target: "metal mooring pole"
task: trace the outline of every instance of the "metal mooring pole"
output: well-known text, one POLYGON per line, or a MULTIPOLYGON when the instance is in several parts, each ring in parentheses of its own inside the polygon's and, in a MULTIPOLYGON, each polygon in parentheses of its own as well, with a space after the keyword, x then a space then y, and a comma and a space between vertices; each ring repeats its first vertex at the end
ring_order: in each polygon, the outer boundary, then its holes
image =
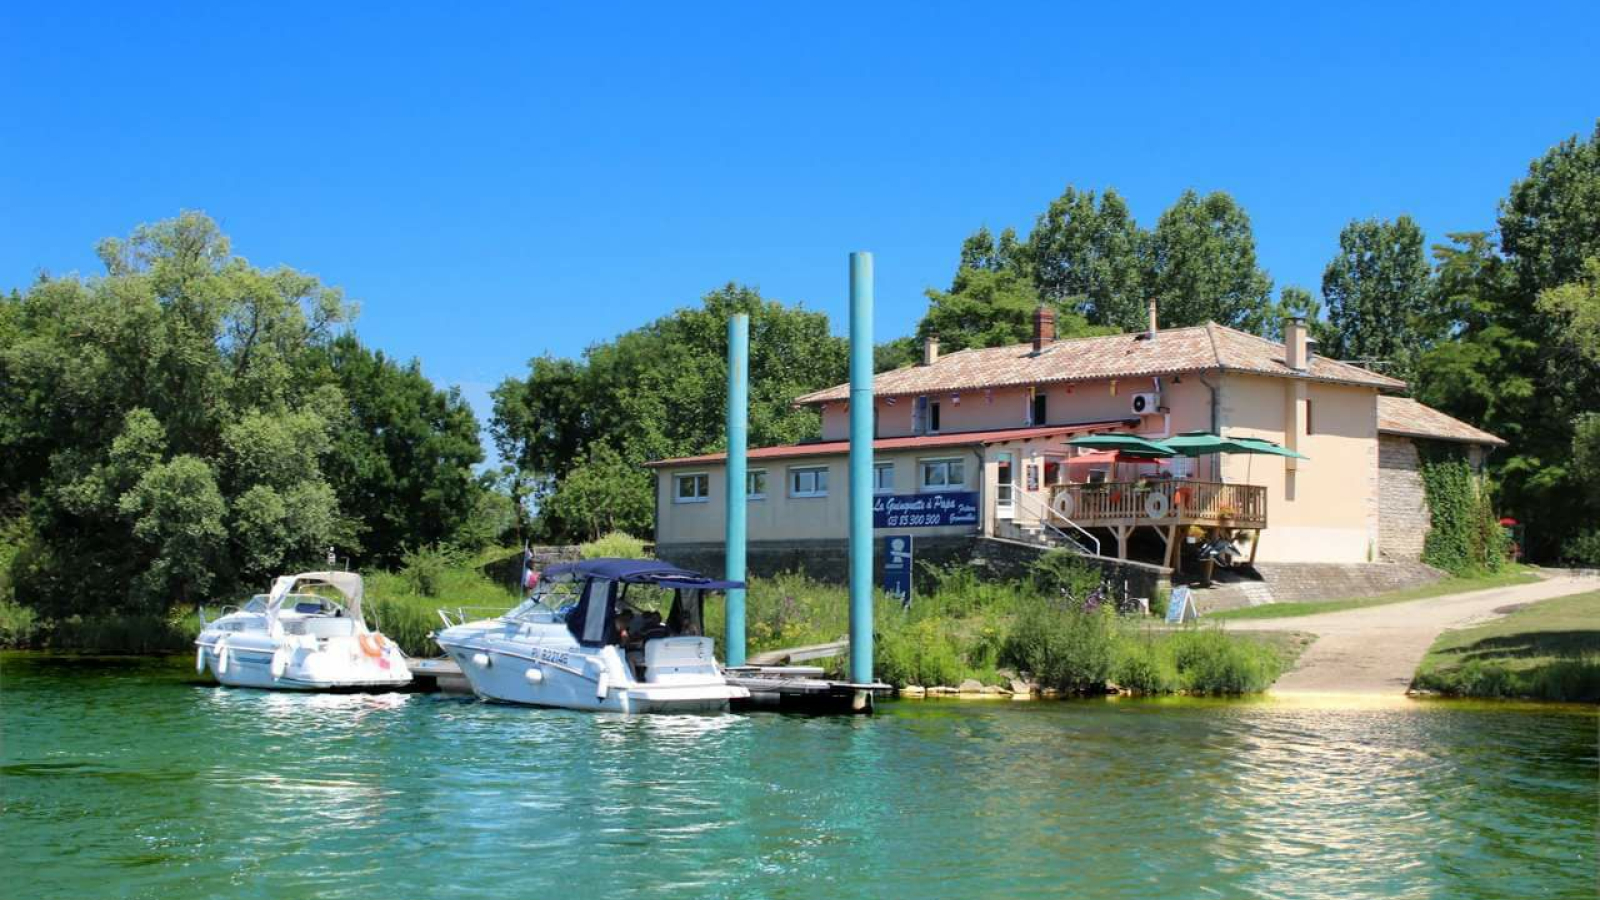
MULTIPOLYGON (((850 615, 850 678, 856 685, 873 682, 873 608, 872 575, 873 549, 872 478, 873 469, 872 424, 874 406, 873 383, 873 260, 870 252, 855 252, 850 255, 850 449, 849 505, 850 615)), ((857 697, 859 706, 869 702, 866 697, 857 697)))
MULTIPOLYGON (((749 316, 741 313, 730 317, 728 328, 728 394, 726 416, 728 448, 725 470, 726 515, 725 550, 725 578, 730 581, 744 581, 746 577, 747 495, 748 336, 749 316)), ((742 666, 746 659, 745 589, 739 588, 726 591, 726 666, 742 666)))

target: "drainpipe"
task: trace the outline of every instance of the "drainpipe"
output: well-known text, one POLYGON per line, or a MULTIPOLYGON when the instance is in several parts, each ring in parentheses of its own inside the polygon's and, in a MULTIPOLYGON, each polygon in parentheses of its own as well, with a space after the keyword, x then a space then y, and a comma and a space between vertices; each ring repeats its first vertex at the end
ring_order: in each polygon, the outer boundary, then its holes
POLYGON ((977 460, 977 472, 978 508, 982 517, 979 527, 979 536, 993 536, 993 518, 986 505, 986 493, 985 489, 987 480, 985 448, 980 444, 973 452, 977 460))
MULTIPOLYGON (((1197 376, 1199 382, 1207 388, 1210 396, 1209 402, 1210 412, 1210 433, 1220 436, 1219 412, 1218 393, 1219 385, 1214 385, 1206 379, 1205 372, 1200 372, 1197 376)), ((1222 480, 1220 470, 1220 456, 1216 456, 1213 465, 1215 469, 1213 476, 1218 483, 1222 480)))

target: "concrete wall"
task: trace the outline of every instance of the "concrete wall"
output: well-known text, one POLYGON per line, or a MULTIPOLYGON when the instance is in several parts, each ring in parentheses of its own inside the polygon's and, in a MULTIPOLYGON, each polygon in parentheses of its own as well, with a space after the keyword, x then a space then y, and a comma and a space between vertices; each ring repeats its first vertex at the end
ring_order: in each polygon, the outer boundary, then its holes
POLYGON ((1376 559, 1379 527, 1379 495, 1376 393, 1373 389, 1296 380, 1229 374, 1220 378, 1219 403, 1223 433, 1261 437, 1295 448, 1311 458, 1306 461, 1259 455, 1222 455, 1221 466, 1226 481, 1266 486, 1268 501, 1268 528, 1262 532, 1257 560, 1264 562, 1366 562, 1376 559))
POLYGON ((1431 517, 1427 506, 1421 474, 1418 450, 1413 440, 1401 436, 1381 435, 1379 439, 1379 512, 1379 550, 1383 559, 1394 561, 1420 561, 1426 535, 1431 529, 1431 517))

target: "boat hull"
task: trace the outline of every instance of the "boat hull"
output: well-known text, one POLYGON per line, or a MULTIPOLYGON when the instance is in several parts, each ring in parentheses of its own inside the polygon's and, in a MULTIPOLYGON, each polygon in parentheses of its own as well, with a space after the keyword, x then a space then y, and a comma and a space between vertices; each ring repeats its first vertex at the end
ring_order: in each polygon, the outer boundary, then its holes
POLYGON ((356 654, 311 650, 303 648, 284 648, 284 663, 280 674, 273 673, 273 660, 281 646, 265 638, 234 637, 221 644, 202 635, 197 644, 197 669, 209 674, 224 686, 270 690, 303 691, 383 691, 404 688, 412 682, 412 675, 397 651, 386 655, 387 668, 371 657, 353 658, 356 654))
POLYGON ((493 641, 452 642, 441 634, 439 643, 460 668, 476 695, 488 701, 529 706, 624 713, 671 713, 726 712, 732 700, 749 697, 748 691, 719 677, 683 680, 668 684, 635 681, 627 676, 626 669, 614 648, 603 648, 593 653, 495 645, 493 641))

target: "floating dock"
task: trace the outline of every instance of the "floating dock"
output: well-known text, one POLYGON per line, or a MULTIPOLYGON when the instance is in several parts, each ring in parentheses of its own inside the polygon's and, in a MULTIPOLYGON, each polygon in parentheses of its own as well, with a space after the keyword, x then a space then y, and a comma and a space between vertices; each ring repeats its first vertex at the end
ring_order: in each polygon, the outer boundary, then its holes
MULTIPOLYGON (((750 699, 733 702, 734 711, 765 710, 801 712, 815 714, 850 714, 871 712, 875 699, 892 693, 892 686, 883 683, 859 684, 825 679, 823 668, 808 666, 772 666, 751 665, 727 669, 727 680, 750 691, 750 699)), ((471 686, 456 662, 446 658, 408 659, 417 689, 425 691, 471 695, 471 686)))

